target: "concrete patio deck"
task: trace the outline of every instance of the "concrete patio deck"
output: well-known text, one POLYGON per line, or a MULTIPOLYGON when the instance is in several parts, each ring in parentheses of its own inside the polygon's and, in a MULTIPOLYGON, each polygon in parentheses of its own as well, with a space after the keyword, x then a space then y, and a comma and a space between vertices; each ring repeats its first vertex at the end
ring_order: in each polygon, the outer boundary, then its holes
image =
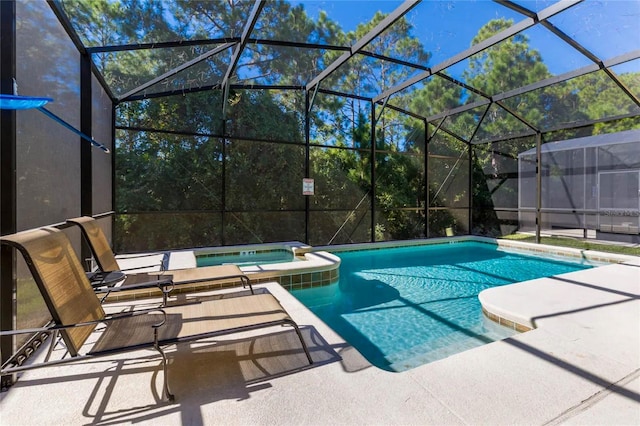
MULTIPOLYGON (((148 351, 26 372, 10 390, 0 394, 0 425, 150 424, 223 425, 380 424, 480 424, 503 425, 583 424, 640 425, 640 259, 626 264, 613 265, 491 289, 480 294, 484 309, 502 317, 536 329, 400 373, 385 372, 369 365, 365 359, 275 282, 257 286, 274 294, 302 328, 315 362, 309 366, 292 329, 276 329, 272 334, 256 333, 179 346, 170 352, 169 381, 177 400, 173 405, 158 401, 162 378, 156 353, 148 351)), ((127 303, 121 302, 110 309, 122 309, 127 303)))

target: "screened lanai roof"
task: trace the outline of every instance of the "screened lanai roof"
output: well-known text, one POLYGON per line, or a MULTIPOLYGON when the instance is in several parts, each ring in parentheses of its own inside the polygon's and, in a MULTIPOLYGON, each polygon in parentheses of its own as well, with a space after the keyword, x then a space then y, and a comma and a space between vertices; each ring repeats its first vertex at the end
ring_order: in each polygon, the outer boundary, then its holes
MULTIPOLYGON (((545 144, 541 147, 541 152, 546 153, 579 149, 606 147, 611 145, 630 144, 635 144, 640 145, 640 130, 630 130, 620 132, 607 134, 597 135, 560 141, 552 142, 545 144)), ((518 154, 520 156, 529 156, 536 155, 537 152, 536 147, 518 154)), ((640 155, 640 147, 637 154, 640 155)))
POLYGON ((470 143, 623 119, 631 120, 631 127, 640 127, 640 2, 633 0, 605 1, 485 1, 254 1, 232 0, 200 1, 106 1, 94 2, 64 0, 57 5, 81 44, 91 56, 114 101, 118 102, 216 89, 228 94, 228 87, 302 89, 313 95, 326 93, 373 101, 379 107, 390 108, 423 118, 434 125, 453 129, 452 123, 468 122, 468 131, 458 137, 470 143))

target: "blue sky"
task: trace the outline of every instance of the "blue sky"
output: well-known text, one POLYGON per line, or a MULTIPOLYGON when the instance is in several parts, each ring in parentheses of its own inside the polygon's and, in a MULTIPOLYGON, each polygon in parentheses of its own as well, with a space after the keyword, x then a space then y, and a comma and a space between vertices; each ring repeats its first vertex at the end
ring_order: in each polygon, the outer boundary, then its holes
MULTIPOLYGON (((489 0, 469 0, 463 1, 425 0, 405 15, 414 26, 414 33, 433 56, 429 65, 433 66, 468 48, 473 37, 482 26, 492 18, 505 17, 518 22, 525 17, 489 0)), ((640 20, 640 0, 625 0, 603 1, 587 0, 549 21, 574 38, 602 59, 607 59, 640 48, 640 32, 637 27, 640 20)), ((302 3, 310 16, 316 18, 321 10, 326 11, 331 19, 338 22, 346 32, 354 30, 358 23, 367 22, 378 11, 390 13, 402 2, 385 0, 344 0, 340 1, 320 0, 295 0, 291 3, 302 3)), ((551 72, 557 75, 592 63, 539 24, 523 33, 529 37, 531 47, 539 51, 551 72)), ((557 2, 549 0, 517 1, 529 9, 539 11, 557 2)), ((629 71, 640 71, 640 59, 618 68, 618 72, 629 71)), ((460 73, 464 63, 450 70, 454 75, 460 73)))

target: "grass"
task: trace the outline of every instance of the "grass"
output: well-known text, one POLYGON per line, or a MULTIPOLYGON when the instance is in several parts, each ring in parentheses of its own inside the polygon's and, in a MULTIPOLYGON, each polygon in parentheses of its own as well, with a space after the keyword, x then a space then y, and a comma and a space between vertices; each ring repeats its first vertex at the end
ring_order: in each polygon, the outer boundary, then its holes
POLYGON ((28 328, 39 327, 51 317, 45 303, 35 282, 30 278, 19 278, 17 282, 17 320, 19 323, 19 328, 28 328))
MULTIPOLYGON (((640 247, 632 247, 613 244, 605 244, 565 237, 551 237, 541 236, 541 244, 574 248, 584 250, 590 250, 627 255, 640 256, 640 247)), ((513 234, 508 236, 500 237, 503 239, 527 242, 535 242, 535 236, 527 234, 513 234)))

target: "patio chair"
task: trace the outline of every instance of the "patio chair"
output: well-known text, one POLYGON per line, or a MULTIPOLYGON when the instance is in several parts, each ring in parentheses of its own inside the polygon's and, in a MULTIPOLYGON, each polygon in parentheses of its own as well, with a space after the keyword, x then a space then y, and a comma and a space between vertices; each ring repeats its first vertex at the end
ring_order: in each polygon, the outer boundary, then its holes
MULTIPOLYGON (((91 217, 85 216, 66 220, 68 224, 79 226, 86 241, 92 253, 99 270, 96 274, 107 273, 115 271, 132 271, 145 268, 153 267, 157 267, 161 270, 164 269, 164 261, 151 263, 141 266, 125 269, 120 266, 102 229, 99 225, 97 220, 91 217)), ((132 256, 133 258, 158 256, 157 254, 143 254, 132 256)))
POLYGON ((150 273, 146 272, 130 273, 131 269, 121 269, 102 229, 94 218, 88 217, 79 217, 67 220, 68 223, 79 226, 85 239, 89 246, 99 269, 88 273, 88 277, 92 286, 103 295, 102 301, 113 291, 115 285, 120 285, 120 291, 156 286, 164 284, 161 289, 163 293, 164 305, 166 305, 168 294, 176 286, 184 284, 194 284, 207 282, 240 281, 244 288, 249 287, 253 295, 254 292, 250 280, 236 265, 219 265, 204 267, 179 269, 168 271, 162 268, 161 272, 150 273), (168 286, 163 282, 164 276, 172 278, 172 285, 168 286))
POLYGON ((67 347, 69 358, 28 365, 18 365, 16 360, 10 359, 2 366, 0 374, 4 375, 30 369, 151 348, 160 354, 164 378, 163 387, 163 399, 173 401, 175 396, 169 390, 167 358, 163 348, 169 345, 209 338, 222 335, 282 325, 293 326, 309 362, 313 363, 307 346, 298 327, 275 297, 269 293, 255 294, 204 301, 195 301, 182 305, 124 312, 108 315, 104 310, 88 280, 80 262, 66 235, 55 228, 42 228, 0 237, 0 243, 14 247, 21 252, 51 314, 52 324, 47 327, 25 330, 1 331, 0 336, 59 331, 67 347), (85 353, 83 346, 98 324, 106 325, 94 344, 85 353))

